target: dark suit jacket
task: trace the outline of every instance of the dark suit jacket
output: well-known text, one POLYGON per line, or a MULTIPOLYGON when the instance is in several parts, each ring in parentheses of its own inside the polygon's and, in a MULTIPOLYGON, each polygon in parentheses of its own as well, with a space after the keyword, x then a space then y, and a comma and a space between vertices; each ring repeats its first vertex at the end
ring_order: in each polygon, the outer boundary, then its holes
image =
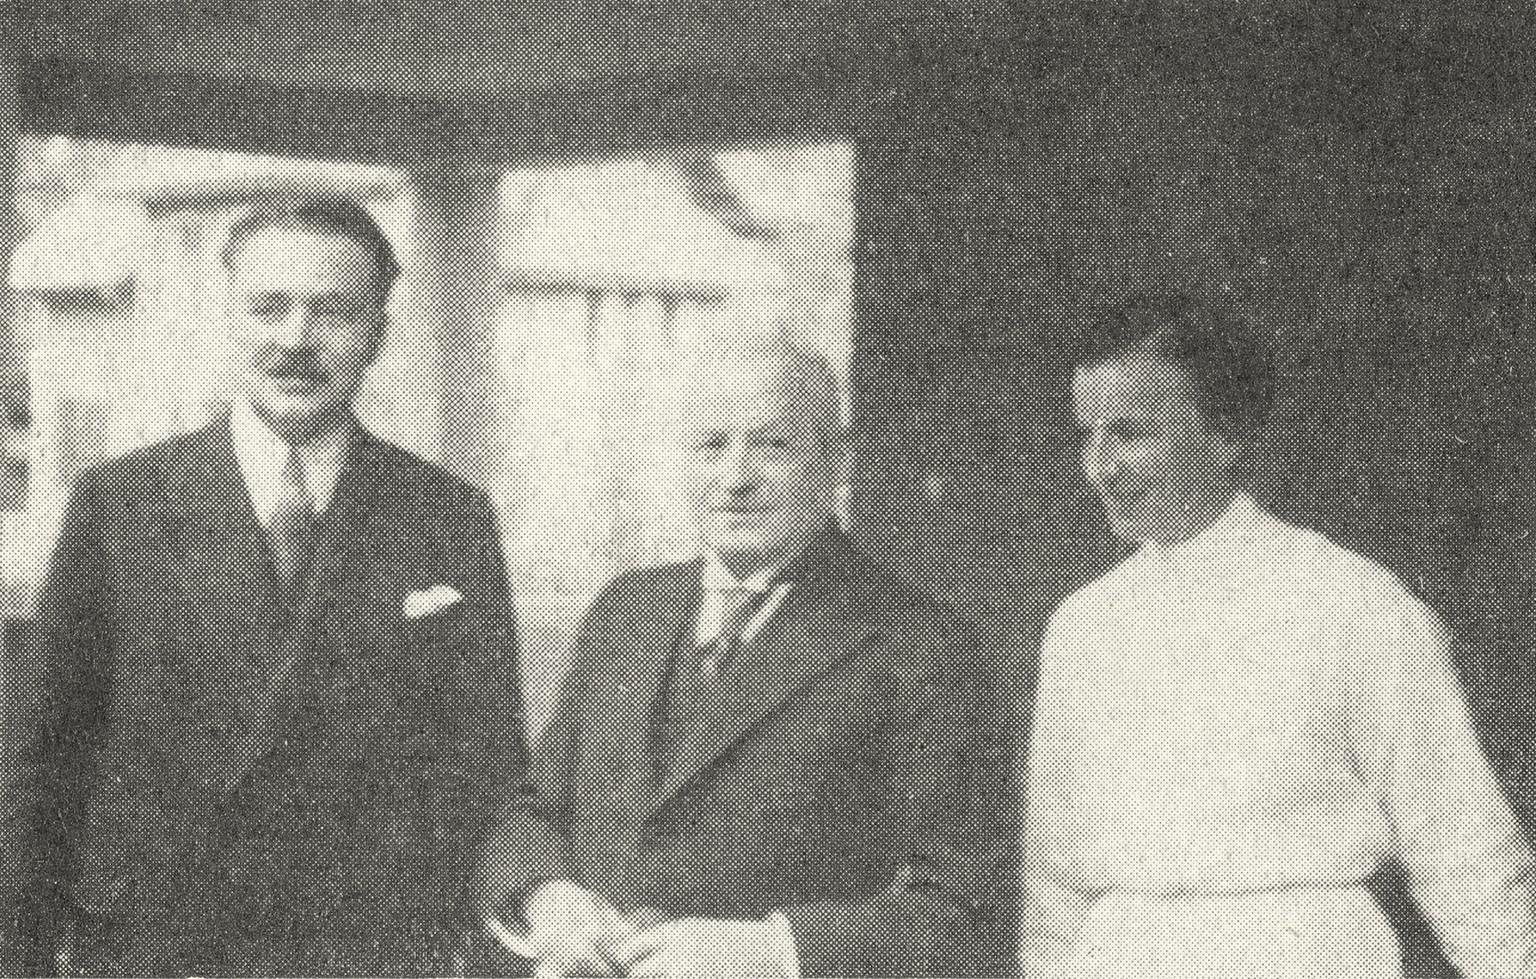
POLYGON ((641 570, 618 578, 595 600, 576 639, 576 660, 555 716, 533 753, 535 799, 512 815, 498 832, 487 865, 492 887, 510 898, 545 879, 571 879, 627 909, 649 905, 672 917, 758 918, 783 910, 791 924, 805 975, 946 974, 995 971, 1013 956, 997 925, 1000 862, 1014 850, 1003 742, 996 736, 986 657, 945 610, 874 567, 835 532, 828 532, 788 573, 795 586, 763 631, 725 665, 707 734, 659 779, 653 723, 679 635, 689 642, 700 599, 700 562, 641 570))
POLYGON ((225 421, 94 468, 77 484, 41 601, 42 652, 33 663, 10 663, 8 697, 16 706, 6 741, 0 814, 0 966, 25 973, 50 971, 64 922, 76 931, 71 968, 88 972, 405 973, 444 969, 445 931, 462 927, 468 867, 499 794, 521 777, 524 762, 512 611, 493 512, 485 496, 445 472, 367 434, 359 434, 318 532, 320 541, 308 598, 283 602, 264 533, 253 512, 225 421), (438 585, 456 588, 466 600, 430 618, 408 619, 402 611, 406 594, 438 585))

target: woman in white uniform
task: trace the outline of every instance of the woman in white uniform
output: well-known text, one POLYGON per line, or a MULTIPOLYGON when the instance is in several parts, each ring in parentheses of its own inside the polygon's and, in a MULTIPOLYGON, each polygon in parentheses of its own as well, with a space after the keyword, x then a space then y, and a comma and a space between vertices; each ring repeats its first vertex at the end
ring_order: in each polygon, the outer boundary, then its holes
POLYGON ((1129 559, 1067 599, 1046 628, 1029 766, 1022 963, 1026 977, 1399 977, 1402 967, 1395 934, 1364 884, 1390 858, 1405 867, 1412 896, 1465 977, 1536 976, 1532 853, 1480 750, 1449 657, 1449 637, 1437 617, 1387 570, 1317 534, 1275 519, 1239 488, 1238 464, 1267 413, 1272 389, 1267 358, 1239 324, 1183 301, 1134 304, 1108 318, 1097 350, 1079 362, 1072 386, 1085 474, 1101 497, 1114 533, 1139 547, 1129 559))

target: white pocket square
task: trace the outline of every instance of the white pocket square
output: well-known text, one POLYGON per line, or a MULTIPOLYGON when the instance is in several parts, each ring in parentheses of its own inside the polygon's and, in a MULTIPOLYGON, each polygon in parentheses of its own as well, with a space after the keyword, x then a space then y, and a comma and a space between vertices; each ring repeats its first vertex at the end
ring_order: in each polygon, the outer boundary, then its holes
POLYGON ((436 585, 431 588, 410 593, 404 598, 403 613, 407 619, 420 619, 434 614, 463 600, 463 595, 453 588, 445 585, 436 585))

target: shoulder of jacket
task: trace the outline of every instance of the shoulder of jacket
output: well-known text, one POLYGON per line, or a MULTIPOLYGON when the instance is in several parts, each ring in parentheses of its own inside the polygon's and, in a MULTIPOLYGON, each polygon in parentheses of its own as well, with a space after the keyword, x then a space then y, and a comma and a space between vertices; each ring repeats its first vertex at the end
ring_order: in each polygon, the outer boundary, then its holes
POLYGON ((877 640, 868 647, 870 655, 887 663, 888 668, 919 684, 936 674, 957 667, 959 662, 981 655, 977 628, 953 605, 935 596, 908 578, 860 555, 845 566, 848 575, 835 586, 843 595, 835 599, 850 617, 853 628, 865 637, 877 640))
POLYGON ((914 582, 866 559, 861 568, 861 573, 851 584, 862 606, 880 618, 895 621, 936 632, 958 632, 962 627, 962 618, 955 606, 924 590, 914 582))
POLYGON ((79 487, 98 487, 103 492, 125 491, 141 495, 146 492, 145 486, 164 484, 182 467, 201 444, 211 437, 206 428, 158 441, 108 458, 92 465, 83 471, 76 481, 79 487))
POLYGON ((691 580, 690 572, 695 562, 671 562, 663 564, 648 565, 626 570, 616 575, 605 584, 594 601, 594 605, 652 597, 685 579, 691 580))
POLYGON ((381 472, 377 474, 394 493, 440 506, 446 503, 461 506, 489 506, 489 498, 485 491, 442 465, 369 433, 365 433, 373 466, 381 472))

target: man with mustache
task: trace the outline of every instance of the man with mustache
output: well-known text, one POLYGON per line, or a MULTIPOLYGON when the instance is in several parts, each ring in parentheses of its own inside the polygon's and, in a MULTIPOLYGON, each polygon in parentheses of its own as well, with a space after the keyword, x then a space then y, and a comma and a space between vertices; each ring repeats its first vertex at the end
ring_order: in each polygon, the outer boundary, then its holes
POLYGON ((840 530, 834 513, 847 452, 833 373, 825 360, 775 334, 743 337, 693 364, 681 380, 679 466, 703 548, 698 559, 621 574, 593 603, 574 645, 576 660, 554 719, 533 751, 534 799, 511 812, 485 860, 485 909, 543 975, 715 976, 950 975, 996 971, 1001 965, 993 861, 1013 840, 999 825, 1004 753, 988 726, 997 715, 986 655, 948 611, 861 555, 840 530))
POLYGON ((75 489, 39 609, 45 643, 20 737, 7 740, 0 822, 5 859, 0 897, 0 968, 11 972, 91 974, 423 974, 449 970, 466 905, 467 865, 495 793, 520 784, 523 757, 512 610, 492 507, 479 490, 362 430, 352 402, 386 335, 385 302, 399 270, 391 245, 365 210, 351 200, 262 201, 233 228, 225 250, 232 362, 238 380, 229 412, 207 427, 108 462, 84 474, 75 489))

